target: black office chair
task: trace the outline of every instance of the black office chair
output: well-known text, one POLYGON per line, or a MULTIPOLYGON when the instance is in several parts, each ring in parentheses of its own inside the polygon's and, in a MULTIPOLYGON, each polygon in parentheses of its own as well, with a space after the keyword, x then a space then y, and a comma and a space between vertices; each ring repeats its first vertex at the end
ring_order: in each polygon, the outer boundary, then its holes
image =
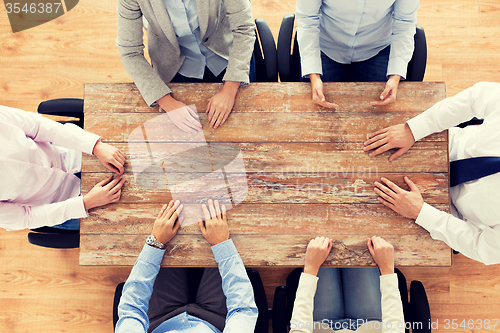
MULTIPOLYGON (((250 269, 247 269, 247 273, 252 284, 254 292, 255 302, 259 312, 259 313, 254 333, 269 333, 269 318, 267 300, 263 284, 258 271, 250 269)), ((115 330, 118 319, 118 306, 123 290, 124 282, 117 285, 115 292, 113 304, 113 327, 115 330)), ((201 276, 197 279, 193 279, 189 281, 190 289, 196 290, 201 276)))
MULTIPOLYGON (((40 227, 42 228, 31 229, 31 231, 28 235, 28 241, 34 245, 50 248, 66 249, 73 248, 78 248, 80 240, 79 230, 67 230, 50 227, 40 227)), ((83 108, 83 99, 65 98, 61 99, 55 99, 41 102, 38 107, 38 113, 43 114, 78 118, 78 120, 62 121, 60 123, 73 123, 82 128, 83 128, 84 119, 83 108)))
MULTIPOLYGON (((408 300, 408 295, 406 279, 400 270, 396 268, 395 271, 398 276, 399 289, 403 306, 403 310, 405 319, 411 326, 416 323, 412 329, 413 333, 430 333, 431 329, 426 325, 431 319, 429 304, 423 284, 419 281, 412 281, 410 289, 410 303, 408 300), (416 325, 418 323, 423 323, 422 327, 416 325)), ((273 333, 288 333, 287 327, 291 319, 293 308, 302 268, 297 268, 290 273, 287 277, 286 286, 278 286, 275 290, 272 315, 272 325, 273 333)), ((408 328, 405 333, 409 333, 408 328)))
POLYGON ((259 18, 255 19, 256 29, 256 38, 254 46, 254 53, 256 65, 256 76, 257 82, 278 82, 278 71, 277 62, 276 45, 271 31, 265 19, 259 18))
MULTIPOLYGON (((300 57, 296 34, 293 33, 295 14, 287 14, 283 18, 279 33, 277 47, 278 69, 281 82, 296 82, 300 81, 300 57), (292 47, 292 39, 293 41, 293 50, 292 47)), ((408 65, 406 81, 422 81, 425 73, 427 57, 427 49, 425 33, 423 27, 416 25, 416 32, 414 37, 415 45, 413 56, 408 65)))

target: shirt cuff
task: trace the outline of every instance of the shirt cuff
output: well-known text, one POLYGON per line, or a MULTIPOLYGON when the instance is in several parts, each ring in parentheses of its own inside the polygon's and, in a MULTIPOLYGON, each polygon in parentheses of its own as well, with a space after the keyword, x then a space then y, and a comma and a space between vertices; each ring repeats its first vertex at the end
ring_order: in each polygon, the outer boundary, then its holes
POLYGON ((408 63, 401 59, 397 58, 391 58, 388 63, 387 74, 386 76, 388 77, 391 75, 400 75, 403 80, 406 79, 407 69, 408 63))
POLYGON ((86 131, 82 131, 84 132, 81 137, 80 146, 78 150, 91 155, 93 154, 93 150, 96 144, 101 137, 95 134, 86 131))
POLYGON ((151 246, 147 244, 144 244, 143 248, 138 258, 138 260, 149 263, 159 266, 162 262, 165 251, 165 249, 159 249, 155 247, 151 246))
POLYGON ((221 263, 220 262, 236 255, 238 255, 238 253, 234 245, 233 241, 230 239, 228 240, 223 242, 215 245, 211 247, 215 259, 217 263, 221 263))
POLYGON ((381 275, 380 278, 380 289, 382 293, 384 291, 382 290, 392 289, 398 286, 398 278, 396 273, 392 273, 392 274, 381 275))
POLYGON ((301 73, 303 77, 308 77, 309 74, 318 74, 322 75, 322 64, 321 57, 312 57, 314 58, 309 58, 301 60, 301 73))
POLYGON ((316 282, 320 279, 317 276, 302 272, 301 275, 300 279, 301 279, 308 283, 318 283, 316 282))
POLYGON ((83 201, 83 196, 77 196, 79 197, 75 197, 65 200, 69 214, 72 218, 76 219, 77 218, 83 218, 88 217, 87 211, 85 209, 83 201))
POLYGON ((425 229, 430 232, 433 228, 436 217, 435 217, 437 213, 441 212, 435 208, 424 202, 424 203, 420 212, 415 222, 419 225, 423 227, 425 229))
POLYGON ((432 134, 432 132, 429 127, 422 113, 419 115, 407 121, 408 126, 409 126, 414 138, 415 142, 431 134, 432 134))

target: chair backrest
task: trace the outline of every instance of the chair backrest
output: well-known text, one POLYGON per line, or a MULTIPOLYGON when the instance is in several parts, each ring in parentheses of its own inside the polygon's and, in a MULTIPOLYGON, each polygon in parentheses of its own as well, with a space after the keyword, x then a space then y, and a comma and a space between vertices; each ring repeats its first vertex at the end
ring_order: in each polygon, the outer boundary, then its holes
POLYGON ((271 31, 265 19, 259 18, 255 19, 256 29, 256 38, 254 48, 256 75, 257 82, 278 82, 278 73, 276 49, 276 45, 271 31))
POLYGON ((38 107, 38 113, 41 114, 70 117, 78 118, 78 121, 69 121, 82 128, 84 127, 84 100, 77 98, 62 98, 60 99, 54 99, 41 102, 38 107))
POLYGON ((425 32, 422 26, 416 25, 416 32, 414 36, 414 51, 411 59, 408 64, 406 81, 423 81, 424 75, 425 75, 427 56, 427 48, 425 32))

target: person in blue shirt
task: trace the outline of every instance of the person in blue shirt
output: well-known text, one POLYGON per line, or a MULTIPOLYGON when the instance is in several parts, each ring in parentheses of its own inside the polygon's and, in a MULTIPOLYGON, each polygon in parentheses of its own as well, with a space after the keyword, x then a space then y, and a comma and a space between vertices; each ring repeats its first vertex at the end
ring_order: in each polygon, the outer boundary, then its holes
POLYGON ((395 101, 400 79, 405 79, 408 62, 410 61, 414 50, 414 36, 416 28, 416 15, 420 0, 379 0, 375 1, 363 0, 350 1, 336 0, 297 0, 296 6, 297 22, 297 35, 301 60, 302 76, 310 80, 312 89, 312 98, 314 102, 325 107, 338 108, 337 104, 325 100, 322 82, 387 82, 379 101, 371 102, 370 105, 384 105, 395 101))
POLYGON ((124 286, 118 309, 119 319, 115 328, 116 333, 132 332, 136 333, 143 332, 161 333, 168 332, 225 333, 234 332, 249 333, 254 331, 257 319, 258 312, 254 299, 253 289, 242 261, 229 235, 225 206, 219 207, 218 201, 208 200, 208 206, 202 205, 205 221, 200 221, 199 226, 202 234, 212 246, 212 251, 219 268, 205 268, 193 303, 189 302, 191 292, 187 287, 187 268, 165 268, 160 271, 160 264, 165 252, 164 245, 176 235, 182 221, 178 216, 184 207, 178 201, 163 206, 153 226, 152 234, 148 238, 124 286))

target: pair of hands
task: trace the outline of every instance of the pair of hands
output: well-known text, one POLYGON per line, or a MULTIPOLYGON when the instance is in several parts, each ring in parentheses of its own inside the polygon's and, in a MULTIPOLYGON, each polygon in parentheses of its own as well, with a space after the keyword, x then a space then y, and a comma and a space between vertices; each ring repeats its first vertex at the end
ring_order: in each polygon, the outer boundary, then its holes
MULTIPOLYGON (((326 259, 332 248, 332 239, 325 237, 317 237, 310 241, 307 247, 306 252, 304 268, 304 273, 313 275, 317 275, 319 269, 326 259)), ((380 237, 374 236, 367 239, 367 246, 369 251, 379 268, 381 275, 390 274, 394 273, 394 249, 392 245, 380 237)))
MULTIPOLYGON (((210 99, 205 112, 208 113, 208 120, 211 128, 217 128, 221 125, 224 124, 233 108, 235 99, 240 83, 236 81, 226 81, 224 84, 222 89, 210 99)), ((188 106, 181 102, 175 99, 169 94, 164 96, 157 101, 161 108, 166 111, 167 114, 173 123, 181 130, 188 133, 195 133, 201 131, 202 129, 197 112, 193 110, 188 106)))
POLYGON ((114 179, 112 175, 95 185, 83 198, 85 210, 115 202, 119 200, 121 195, 121 189, 126 180, 121 176, 124 171, 124 166, 126 158, 124 153, 118 149, 108 144, 104 143, 99 140, 93 148, 93 153, 106 168, 111 171, 120 175, 114 179))
MULTIPOLYGON (((378 201, 398 213, 408 218, 415 219, 417 218, 424 202, 420 192, 416 185, 407 177, 403 178, 411 190, 409 191, 404 190, 386 178, 381 178, 381 182, 375 182, 375 187, 374 191, 379 195, 378 201)), ((391 149, 397 149, 389 158, 389 162, 393 161, 408 151, 415 142, 413 135, 410 128, 407 123, 404 123, 385 128, 370 134, 368 140, 364 142, 364 151, 371 151, 368 156, 373 157, 383 153, 391 149)))
MULTIPOLYGON (((384 91, 380 94, 380 101, 369 102, 371 106, 377 106, 386 105, 395 101, 396 100, 398 87, 401 76, 397 75, 390 75, 385 87, 384 91)), ((323 83, 319 74, 309 74, 310 79, 312 91, 312 98, 313 102, 319 105, 329 108, 338 108, 340 105, 326 101, 323 91, 323 83)))
MULTIPOLYGON (((229 234, 227 222, 227 215, 225 205, 219 206, 219 202, 217 201, 208 200, 208 208, 206 205, 202 205, 205 221, 200 220, 198 223, 200 230, 205 239, 213 246, 229 239, 229 234)), ((169 204, 163 206, 154 224, 152 233, 159 242, 165 244, 175 236, 182 222, 183 218, 178 218, 183 208, 183 206, 178 200, 174 202, 172 199, 169 204)))

